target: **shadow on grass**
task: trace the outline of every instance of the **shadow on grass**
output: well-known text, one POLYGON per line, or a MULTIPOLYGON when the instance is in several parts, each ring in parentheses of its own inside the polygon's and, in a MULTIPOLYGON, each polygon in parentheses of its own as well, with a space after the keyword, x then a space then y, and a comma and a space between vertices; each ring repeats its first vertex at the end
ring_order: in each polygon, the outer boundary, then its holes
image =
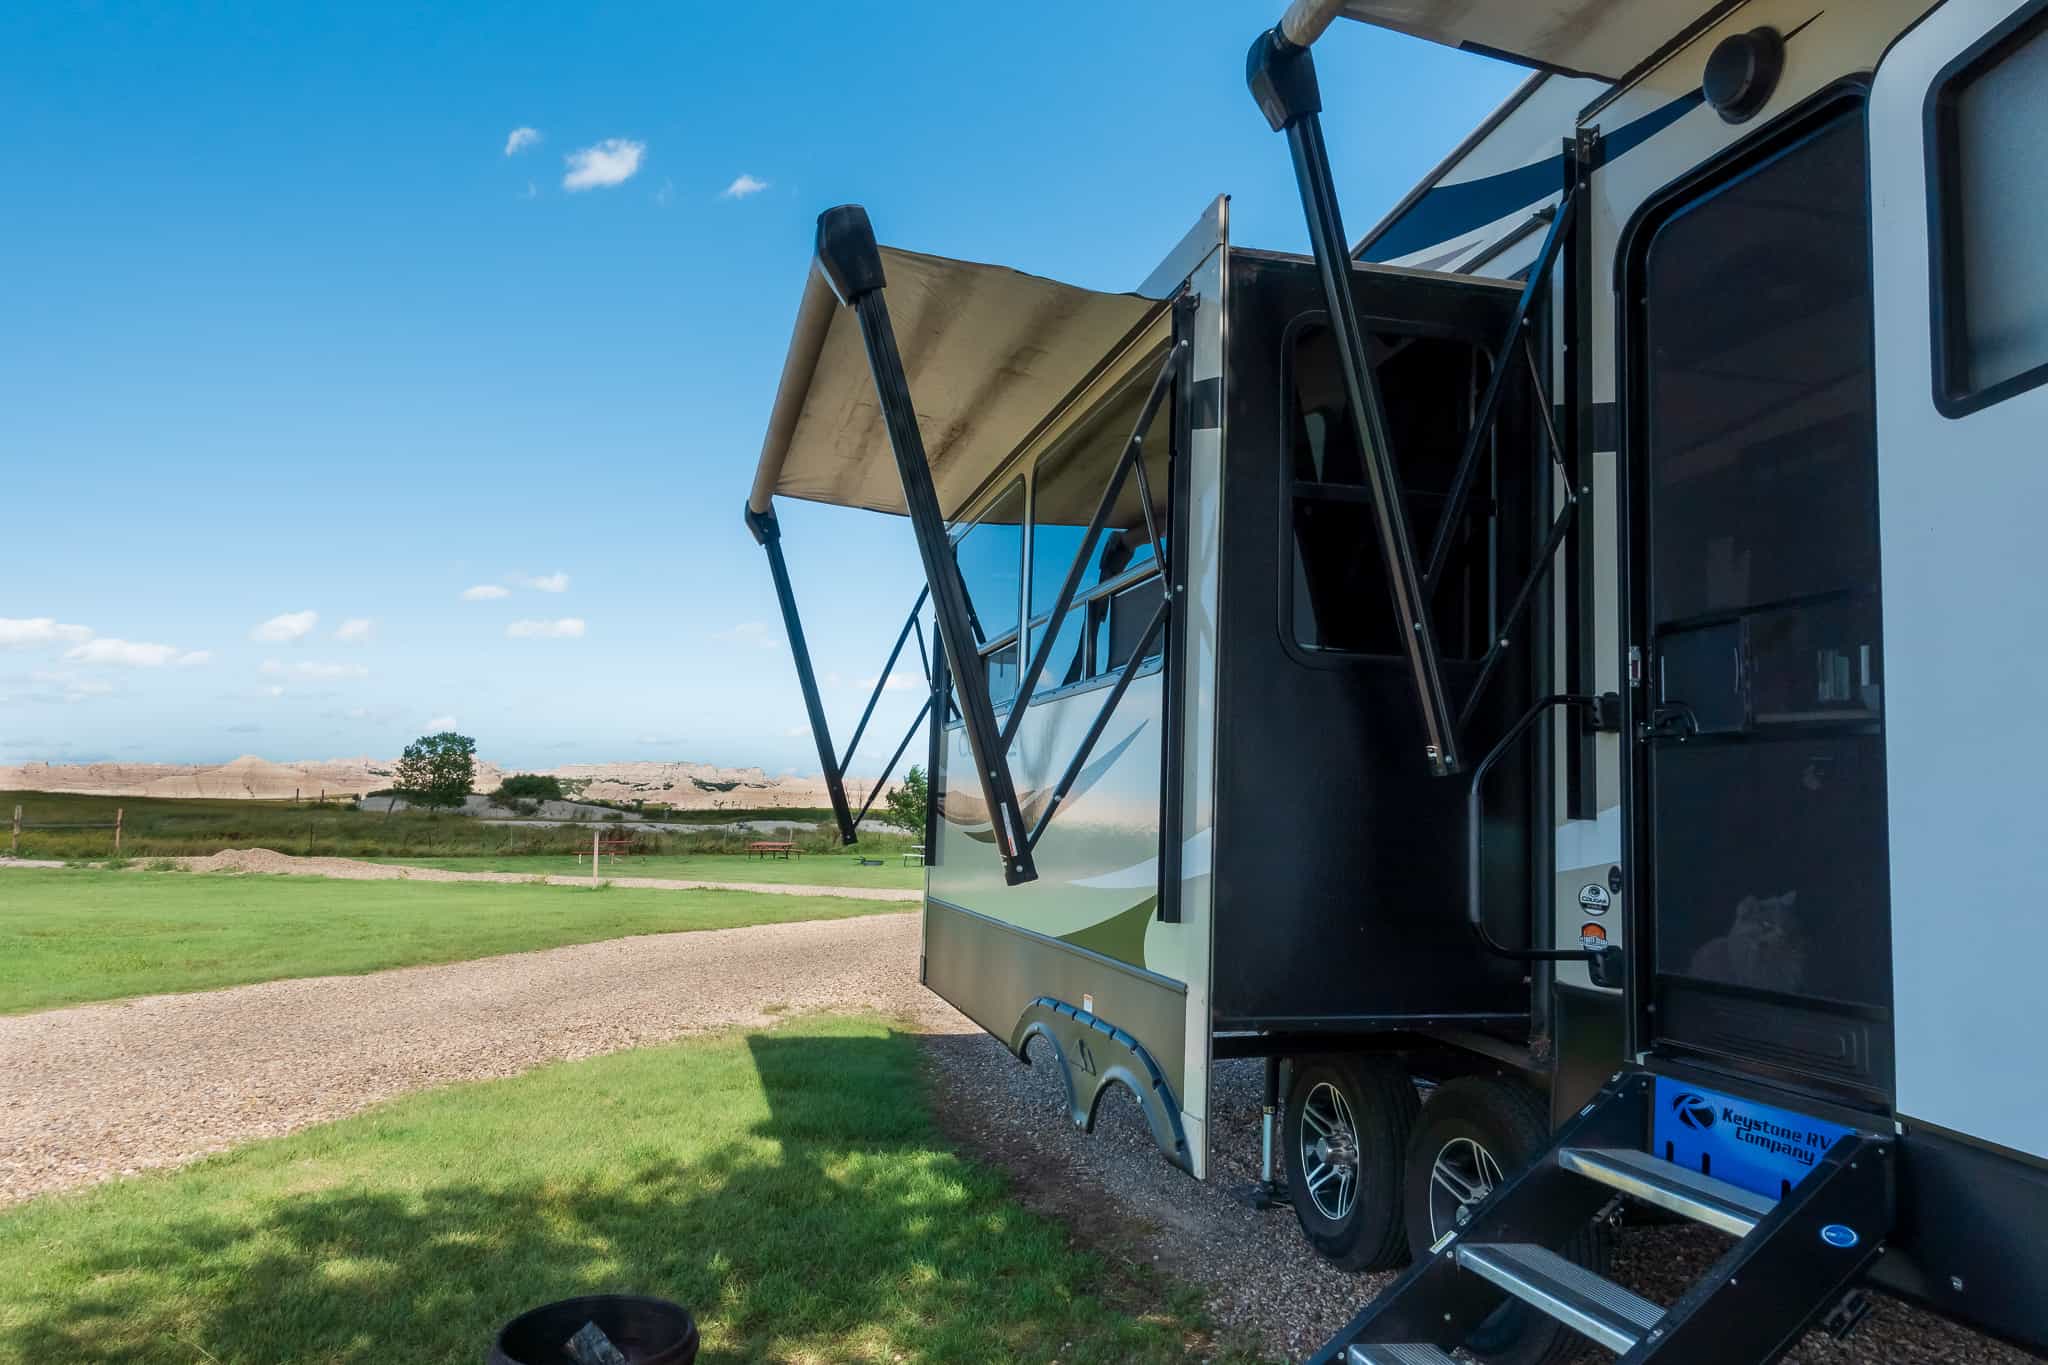
MULTIPOLYGON (((1183 1332, 1171 1319, 1129 1316, 1101 1299, 1100 1265, 1068 1248, 1062 1231, 1007 1204, 996 1178, 935 1148, 918 1086, 913 1042, 901 1036, 834 1037, 785 1033, 749 1037, 751 1118, 699 1146, 662 1135, 706 1119, 664 1115, 688 1096, 637 1105, 632 1091, 557 1087, 593 1101, 580 1116, 548 1115, 546 1141, 573 1153, 579 1118, 604 1156, 547 1163, 493 1155, 521 1142, 520 1123, 452 1123, 425 1162, 376 1168, 380 1146, 404 1142, 411 1112, 396 1113, 363 1155, 352 1139, 331 1144, 347 1173, 315 1160, 277 1166, 278 1184, 258 1197, 170 1205, 176 1216, 124 1213, 117 1202, 37 1252, 58 1259, 65 1292, 0 1311, 7 1354, 22 1361, 479 1361, 499 1324, 541 1301, 606 1290, 654 1293, 689 1305, 705 1329, 704 1361, 1178 1360, 1183 1332)), ((687 1059, 670 1054, 675 1077, 688 1078, 687 1059)))

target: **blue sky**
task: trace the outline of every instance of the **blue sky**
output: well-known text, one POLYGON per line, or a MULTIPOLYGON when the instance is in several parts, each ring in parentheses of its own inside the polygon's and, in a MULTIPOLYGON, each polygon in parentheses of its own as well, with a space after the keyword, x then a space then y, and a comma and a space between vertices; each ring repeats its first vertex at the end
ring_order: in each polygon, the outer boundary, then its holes
MULTIPOLYGON (((885 241, 1119 290, 1138 282, 1216 193, 1232 193, 1235 240, 1289 250, 1305 243, 1285 150, 1243 91, 1242 52, 1280 2, 1163 6, 792 3, 757 32, 751 6, 349 6, 37 2, 0 13, 0 109, 10 148, 0 213, 7 324, 0 331, 0 761, 216 761, 249 751, 280 759, 389 754, 445 718, 510 765, 672 758, 815 770, 764 564, 739 519, 822 207, 863 201, 885 241)), ((1317 48, 1349 227, 1361 232, 1519 81, 1518 69, 1344 24, 1317 48)), ((792 568, 843 737, 919 579, 906 525, 890 518, 794 504, 782 510, 792 568)))

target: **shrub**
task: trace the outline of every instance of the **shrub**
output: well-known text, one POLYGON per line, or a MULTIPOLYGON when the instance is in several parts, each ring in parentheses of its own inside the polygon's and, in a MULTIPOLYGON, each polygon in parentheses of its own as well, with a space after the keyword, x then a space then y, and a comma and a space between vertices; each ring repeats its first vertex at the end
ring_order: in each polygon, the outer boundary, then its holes
POLYGON ((502 803, 509 798, 518 798, 528 800, 564 800, 564 793, 560 780, 552 775, 526 773, 511 775, 504 779, 492 796, 502 803))

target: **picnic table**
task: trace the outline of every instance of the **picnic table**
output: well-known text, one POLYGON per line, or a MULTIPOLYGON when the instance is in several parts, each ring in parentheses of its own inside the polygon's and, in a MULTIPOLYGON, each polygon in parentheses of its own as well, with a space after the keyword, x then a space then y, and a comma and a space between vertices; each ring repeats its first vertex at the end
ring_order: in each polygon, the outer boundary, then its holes
POLYGON ((754 841, 747 845, 748 856, 756 856, 765 860, 770 857, 778 856, 785 860, 802 855, 793 841, 754 841))
MULTIPOLYGON (((629 835, 607 839, 598 840, 596 844, 596 856, 600 858, 608 853, 615 862, 621 856, 629 856, 637 852, 633 840, 629 835)), ((580 867, 582 853, 580 849, 577 854, 577 862, 580 867)))
POLYGON ((920 844, 911 847, 902 854, 902 861, 904 866, 925 866, 925 846, 920 844))

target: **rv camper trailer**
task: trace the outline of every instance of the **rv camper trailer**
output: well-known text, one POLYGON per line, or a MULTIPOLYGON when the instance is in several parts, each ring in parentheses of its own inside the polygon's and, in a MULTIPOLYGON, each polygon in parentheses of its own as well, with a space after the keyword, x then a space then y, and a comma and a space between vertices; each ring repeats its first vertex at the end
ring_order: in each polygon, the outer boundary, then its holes
POLYGON ((922 979, 1024 1058, 1060 1069, 1079 1124, 1116 1085, 1134 1095, 1167 1159, 1207 1175, 1209 1067, 1223 1057, 1268 1059, 1267 1182, 1320 1253, 1353 1269, 1413 1264, 1317 1357, 1369 1365, 1566 1360, 1590 1338, 1631 1362, 1774 1362, 1816 1323, 1850 1329, 1872 1285, 2039 1351, 2048 1341, 2048 1092, 2030 1000, 2048 929, 2032 898, 2048 876, 2034 784, 2048 741, 2024 681, 2039 670, 2044 609, 2025 588, 2034 509, 2048 492, 2048 279, 2033 233, 2048 135, 2048 2, 1520 1, 1300 0, 1248 55, 1251 95, 1292 156, 1313 250, 1305 257, 1233 244, 1220 198, 1137 288, 1114 294, 877 244, 863 209, 826 212, 746 515, 767 553, 843 835, 858 829, 840 780, 875 706, 837 750, 812 677, 773 500, 809 499, 904 517, 928 578, 889 659, 914 641, 931 686, 922 979), (1345 234, 1321 114, 1383 119, 1367 93, 1317 89, 1311 47, 1340 16, 1381 24, 1535 67, 1530 82, 1361 240, 1345 234), (1650 1304, 1603 1278, 1606 1231, 1623 1205, 1649 1205, 1725 1233, 1726 1254, 1676 1303, 1650 1304))

